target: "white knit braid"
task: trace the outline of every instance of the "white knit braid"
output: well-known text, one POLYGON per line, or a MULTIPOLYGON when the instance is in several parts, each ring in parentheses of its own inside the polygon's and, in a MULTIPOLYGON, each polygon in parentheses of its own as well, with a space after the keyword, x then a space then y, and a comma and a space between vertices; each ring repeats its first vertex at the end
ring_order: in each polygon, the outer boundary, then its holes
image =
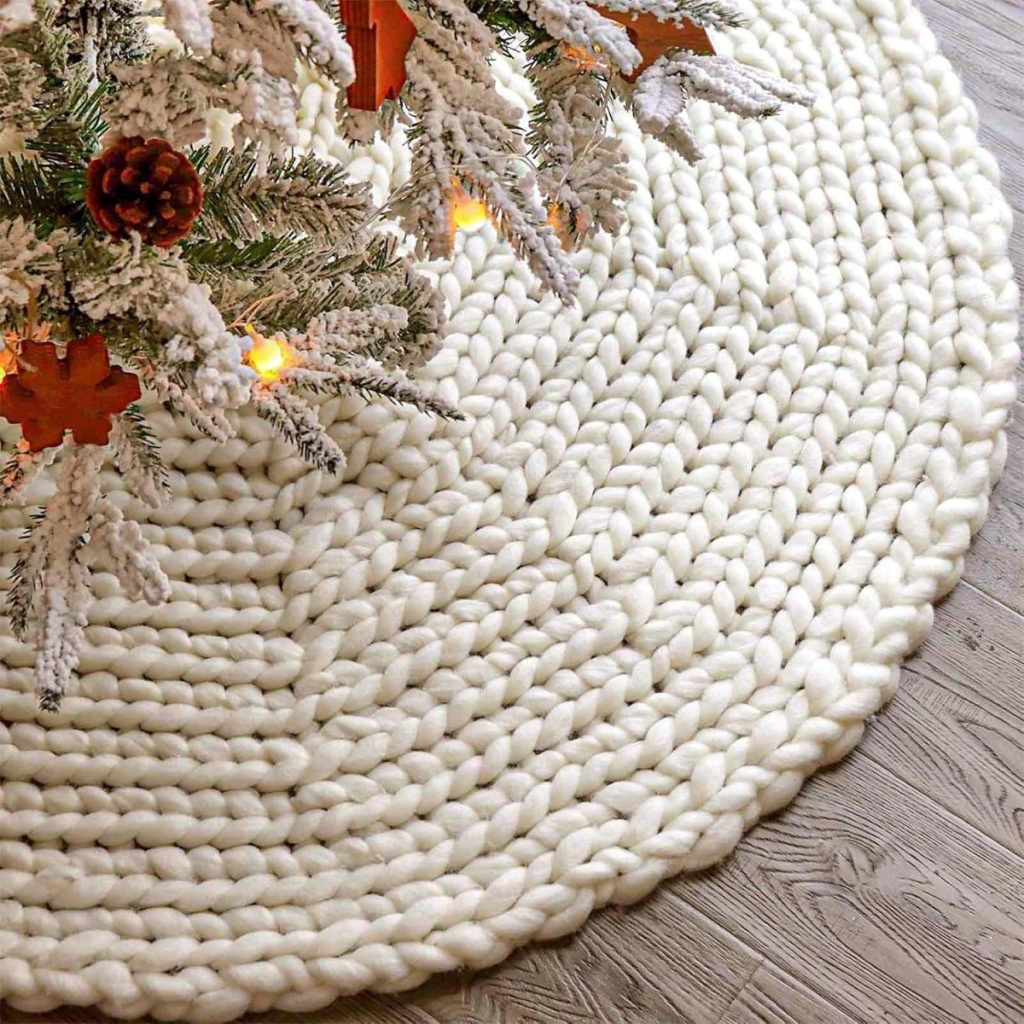
MULTIPOLYGON (((161 419, 174 498, 155 514, 130 494, 113 495, 155 545, 173 593, 155 609, 100 583, 76 685, 58 714, 37 711, 29 650, 1 637, 0 993, 16 1007, 44 1011, 63 1002, 211 1024, 254 1010, 314 1010, 343 993, 413 986, 438 971, 495 964, 524 942, 571 933, 600 905, 638 899, 665 877, 720 860, 759 817, 788 803, 808 775, 851 749, 896 684, 901 660, 930 628, 933 602, 953 585, 1004 458, 1003 428, 1014 393, 1017 298, 1006 253, 1009 218, 992 157, 977 145, 975 111, 909 0, 744 0, 749 27, 717 36, 720 50, 812 88, 817 105, 744 124, 693 104, 694 131, 707 159, 691 168, 623 116, 615 120, 640 187, 621 238, 602 238, 575 260, 583 276, 579 310, 561 309, 488 229, 467 239, 440 281, 454 308, 451 331, 427 378, 468 416, 452 426, 397 408, 331 399, 321 413, 349 460, 343 482, 310 471, 253 416, 223 445, 161 419)), ((403 149, 375 142, 351 166, 382 187, 409 167, 403 149)), ((314 88, 306 107, 319 149, 336 148, 314 88)), ((3 568, 9 568, 24 515, 2 513, 3 568)), ((524 82, 502 64, 507 89, 524 94, 524 82)))

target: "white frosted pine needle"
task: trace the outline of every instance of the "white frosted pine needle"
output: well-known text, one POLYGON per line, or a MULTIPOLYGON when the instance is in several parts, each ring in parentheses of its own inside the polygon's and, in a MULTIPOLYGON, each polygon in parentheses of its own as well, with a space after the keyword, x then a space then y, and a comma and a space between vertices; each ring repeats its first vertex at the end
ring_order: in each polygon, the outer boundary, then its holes
POLYGON ((169 582, 153 552, 144 538, 139 524, 133 520, 126 520, 118 508, 103 500, 89 522, 89 539, 86 550, 90 558, 108 566, 116 577, 130 600, 142 600, 151 605, 158 605, 169 599, 171 592, 169 582))
POLYGON ((589 53, 598 53, 620 73, 629 74, 641 63, 641 55, 630 39, 627 29, 615 21, 604 16, 583 0, 517 0, 518 4, 533 22, 540 26, 554 38, 570 46, 589 53))
POLYGON ((210 9, 209 0, 163 0, 164 26, 176 35, 182 43, 197 55, 206 57, 210 55, 214 32, 210 9))
POLYGON ((0 36, 20 31, 31 25, 35 19, 35 13, 32 0, 0 0, 0 36))
POLYGON ((814 100, 813 93, 778 76, 749 66, 728 58, 700 55, 681 51, 663 59, 667 73, 671 76, 681 79, 687 91, 693 98, 707 100, 743 117, 754 118, 766 117, 777 112, 784 103, 810 106, 814 100))
POLYGON ((703 154, 688 119, 687 108, 691 99, 706 100, 742 117, 761 118, 775 114, 785 102, 809 106, 815 101, 813 93, 780 77, 727 58, 694 54, 686 51, 678 51, 660 58, 638 78, 632 93, 633 111, 641 128, 669 144, 689 162, 697 162, 703 154))
POLYGON ((102 498, 100 476, 104 455, 102 447, 69 445, 57 474, 56 491, 48 503, 44 517, 38 520, 23 543, 14 572, 14 583, 8 595, 8 608, 14 633, 37 644, 36 684, 42 708, 54 711, 67 691, 78 659, 90 596, 86 581, 87 571, 81 559, 82 540, 102 498))

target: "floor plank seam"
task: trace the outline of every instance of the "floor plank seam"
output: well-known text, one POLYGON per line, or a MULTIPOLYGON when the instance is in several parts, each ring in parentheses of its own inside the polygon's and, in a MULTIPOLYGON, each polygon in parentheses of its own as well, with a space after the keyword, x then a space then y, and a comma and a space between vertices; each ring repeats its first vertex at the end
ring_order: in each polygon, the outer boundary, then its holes
MULTIPOLYGON (((958 586, 965 586, 994 602, 1011 615, 1021 620, 1022 629, 1024 629, 1024 614, 1007 605, 1004 600, 986 590, 981 584, 974 581, 968 575, 969 570, 965 564, 958 586)), ((942 607, 948 597, 937 607, 942 607)))
MULTIPOLYGON (((676 898, 680 899, 690 911, 708 925, 727 936, 730 940, 739 946, 741 951, 759 960, 751 977, 765 964, 770 965, 785 978, 790 979, 805 987, 829 1006, 843 1013, 857 1024, 871 1024, 861 1017, 850 1007, 842 1004, 819 987, 813 978, 803 977, 793 972, 774 959, 768 952, 756 949, 734 931, 702 909, 689 901, 678 889, 684 887, 687 880, 684 876, 683 880, 684 886, 679 887, 670 884, 669 891, 676 898)), ((705 875, 696 875, 694 881, 703 879, 705 875)), ((749 983, 749 979, 741 987, 740 992, 749 983)))
POLYGON ((930 805, 938 809, 939 813, 953 819, 966 827, 972 832, 981 837, 986 844, 997 851, 1024 863, 1024 855, 1007 849, 1003 844, 991 838, 987 834, 946 807, 927 793, 920 790, 910 782, 894 771, 889 765, 870 754, 867 750, 859 748, 858 752, 862 754, 884 773, 894 780, 898 786, 906 787, 919 796, 928 801, 930 805))
POLYGON ((862 752, 864 757, 873 762, 877 767, 909 787, 916 793, 931 804, 941 809, 954 818, 961 824, 975 833, 1004 853, 1017 859, 1024 861, 1024 850, 1015 850, 963 817, 947 804, 939 800, 894 769, 865 748, 862 752))
POLYGON ((755 977, 767 960, 763 955, 757 954, 760 958, 754 965, 749 975, 743 982, 732 998, 715 1019, 714 1024, 721 1024, 727 1017, 730 1012, 748 988, 755 977))
MULTIPOLYGON (((987 706, 974 698, 970 691, 961 692, 952 686, 957 682, 957 676, 944 673, 940 667, 915 663, 907 666, 915 675, 947 693, 953 693, 961 700, 972 708, 980 712, 990 714, 997 714, 1000 710, 997 705, 987 706)), ((885 704, 884 706, 869 719, 869 723, 877 721, 885 714, 885 704)))

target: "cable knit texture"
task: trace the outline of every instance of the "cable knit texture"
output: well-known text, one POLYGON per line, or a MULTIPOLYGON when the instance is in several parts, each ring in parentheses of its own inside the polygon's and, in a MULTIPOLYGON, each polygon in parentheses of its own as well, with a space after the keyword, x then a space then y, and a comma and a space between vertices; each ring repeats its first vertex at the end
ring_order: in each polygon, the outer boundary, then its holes
MULTIPOLYGON (((454 308, 450 333, 426 378, 468 415, 461 425, 355 400, 328 400, 321 413, 350 459, 343 481, 310 471, 253 416, 225 446, 198 438, 168 416, 160 421, 173 472, 173 499, 144 525, 173 584, 172 601, 158 609, 128 601, 101 576, 76 691, 54 715, 37 711, 29 650, 0 637, 3 801, 0 823, 0 993, 19 1008, 97 1004, 108 1013, 200 1022, 228 1021, 248 1010, 314 1010, 341 994, 411 987, 436 972, 495 964, 522 943, 571 933, 600 905, 639 899, 666 876, 719 861, 759 817, 788 803, 809 773, 849 751, 896 684, 901 660, 930 628, 933 602, 952 586, 1004 459, 1003 427, 1014 393, 1016 294, 1006 253, 1009 216, 993 159, 976 144, 976 114, 915 7, 904 0, 768 0, 740 4, 751 23, 716 39, 720 51, 810 86, 818 102, 754 124, 692 110, 705 161, 689 168, 621 114, 615 120, 641 188, 621 238, 602 238, 575 259, 583 277, 576 311, 543 294, 489 228, 467 238, 439 279, 454 308)), ((351 167, 382 187, 409 168, 403 149, 376 142, 351 167)), ((0 536, 8 569, 25 512, 6 511, 0 536)), ((509 64, 497 68, 513 95, 527 88, 509 64)), ((314 145, 336 148, 322 114, 314 145)), ((120 494, 125 511, 143 516, 141 503, 120 494)))

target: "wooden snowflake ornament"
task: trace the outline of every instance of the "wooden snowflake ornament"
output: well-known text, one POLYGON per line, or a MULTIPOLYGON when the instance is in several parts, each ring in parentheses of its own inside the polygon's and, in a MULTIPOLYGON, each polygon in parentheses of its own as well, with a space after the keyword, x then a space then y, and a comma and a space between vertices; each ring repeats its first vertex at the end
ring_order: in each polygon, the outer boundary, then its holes
POLYGON ((110 364, 108 351, 102 335, 94 334, 84 339, 70 342, 64 359, 59 358, 56 346, 48 342, 24 341, 20 352, 21 371, 16 374, 8 374, 0 384, 0 416, 22 426, 23 437, 33 451, 61 445, 66 431, 70 431, 77 444, 105 445, 109 439, 112 418, 142 396, 139 381, 135 375, 110 364))
POLYGON ((715 51, 709 35, 704 28, 688 21, 676 24, 671 21, 659 21, 654 14, 643 12, 635 14, 611 10, 601 5, 592 5, 598 13, 625 26, 631 41, 641 54, 642 62, 631 74, 623 76, 628 81, 633 81, 661 56, 669 50, 684 49, 700 54, 714 55, 715 51))
POLYGON ((405 60, 416 34, 414 26, 397 0, 340 0, 340 15, 355 62, 355 81, 347 89, 348 104, 354 109, 377 110, 385 99, 397 99, 406 79, 405 60))

